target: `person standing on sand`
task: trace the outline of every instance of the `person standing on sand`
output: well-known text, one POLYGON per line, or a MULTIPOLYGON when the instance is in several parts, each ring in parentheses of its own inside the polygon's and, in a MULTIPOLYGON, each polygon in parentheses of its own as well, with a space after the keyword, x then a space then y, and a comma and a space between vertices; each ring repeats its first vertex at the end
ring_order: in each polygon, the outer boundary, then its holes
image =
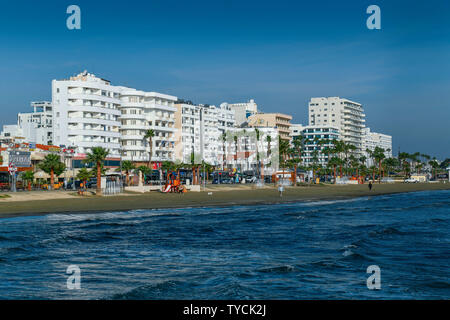
POLYGON ((369 183, 368 187, 369 185, 369 190, 372 190, 372 182, 370 179, 369 183))
POLYGON ((284 187, 280 184, 278 188, 279 194, 281 198, 284 190, 284 187))

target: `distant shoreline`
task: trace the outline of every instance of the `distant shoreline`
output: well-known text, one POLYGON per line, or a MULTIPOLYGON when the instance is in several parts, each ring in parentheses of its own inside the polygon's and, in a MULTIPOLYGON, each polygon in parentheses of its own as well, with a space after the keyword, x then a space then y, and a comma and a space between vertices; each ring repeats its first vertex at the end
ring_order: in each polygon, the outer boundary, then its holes
POLYGON ((69 192, 63 193, 59 191, 41 193, 41 198, 48 197, 44 200, 32 200, 40 197, 39 193, 25 193, 19 196, 25 199, 30 198, 30 200, 19 200, 12 198, 0 199, 0 218, 35 216, 50 214, 91 213, 112 212, 145 209, 165 209, 191 207, 210 207, 242 205, 256 205, 323 200, 338 200, 368 196, 374 196, 390 194, 434 190, 450 190, 450 183, 439 183, 433 184, 427 183, 409 184, 398 183, 394 184, 374 184, 373 189, 369 190, 367 185, 329 185, 293 187, 284 188, 283 197, 279 196, 278 190, 272 186, 258 189, 249 185, 227 186, 208 186, 205 192, 189 192, 185 194, 165 194, 157 192, 142 194, 127 194, 118 196, 98 197, 89 197, 83 198, 74 196, 69 192), (54 199, 47 199, 53 195, 54 199))

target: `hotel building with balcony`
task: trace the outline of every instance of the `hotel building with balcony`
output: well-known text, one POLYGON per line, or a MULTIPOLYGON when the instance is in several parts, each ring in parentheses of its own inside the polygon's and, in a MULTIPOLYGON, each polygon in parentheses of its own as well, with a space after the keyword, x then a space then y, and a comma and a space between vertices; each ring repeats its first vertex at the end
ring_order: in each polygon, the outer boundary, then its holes
POLYGON ((245 123, 247 122, 249 117, 258 113, 258 107, 254 100, 255 99, 251 99, 247 102, 243 103, 230 103, 230 104, 225 102, 220 105, 227 105, 233 112, 234 110, 236 126, 241 126, 245 123))
POLYGON ((325 152, 326 148, 334 148, 333 140, 339 140, 340 136, 339 129, 333 126, 306 126, 302 129, 301 133, 304 138, 303 143, 303 148, 302 157, 303 165, 309 166, 315 163, 323 166, 327 165, 330 155, 325 152))
POLYGON ((178 97, 154 92, 147 92, 125 87, 121 87, 120 96, 121 104, 119 105, 120 115, 120 130, 122 153, 122 159, 137 162, 148 162, 150 150, 149 139, 145 138, 146 132, 150 129, 154 131, 154 136, 152 139, 152 161, 175 161, 175 114, 176 110, 175 103, 178 97))
POLYGON ((191 163, 193 155, 195 163, 201 163, 202 160, 212 165, 218 166, 223 164, 224 153, 222 139, 222 135, 228 131, 233 129, 235 125, 234 111, 226 104, 221 104, 220 107, 205 105, 192 105, 184 103, 175 105, 177 109, 175 116, 176 121, 175 125, 177 129, 176 138, 176 160, 186 163, 191 163))
POLYGON ((309 126, 328 126, 335 127, 339 130, 340 138, 347 143, 354 145, 357 148, 355 154, 361 156, 364 154, 364 139, 365 117, 364 111, 362 105, 356 102, 350 100, 337 97, 321 97, 317 98, 311 98, 309 105, 309 126))
POLYGON ((370 128, 364 128, 364 145, 363 149, 364 151, 364 155, 366 158, 366 166, 370 166, 374 165, 374 162, 370 155, 367 151, 367 149, 373 152, 377 146, 385 150, 384 154, 386 158, 392 158, 392 136, 380 133, 371 132, 370 128))
POLYGON ((51 102, 45 101, 38 102, 31 102, 31 107, 33 108, 33 112, 29 113, 19 113, 17 117, 17 125, 6 125, 3 127, 3 131, 0 136, 5 137, 18 138, 21 140, 32 143, 46 145, 52 144, 53 131, 52 110, 52 106, 51 102))
POLYGON ((53 122, 53 144, 69 147, 74 145, 81 154, 89 153, 93 147, 102 147, 109 150, 110 157, 118 157, 120 154, 120 133, 119 129, 121 124, 119 120, 120 112, 119 108, 121 104, 120 96, 121 88, 111 85, 109 81, 98 77, 85 71, 68 79, 52 81, 52 104, 53 108, 52 112, 53 122))
POLYGON ((291 125, 290 121, 292 120, 292 116, 284 114, 278 113, 258 113, 253 115, 248 118, 248 127, 268 127, 277 128, 279 137, 283 140, 289 141, 290 142, 292 138, 291 135, 291 125))

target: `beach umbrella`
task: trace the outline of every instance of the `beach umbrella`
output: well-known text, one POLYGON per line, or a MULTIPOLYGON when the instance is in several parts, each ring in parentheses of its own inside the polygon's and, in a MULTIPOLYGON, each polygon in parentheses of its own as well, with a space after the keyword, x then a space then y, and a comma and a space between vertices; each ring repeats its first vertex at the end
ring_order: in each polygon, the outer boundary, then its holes
POLYGON ((34 177, 40 179, 48 179, 50 176, 44 172, 42 171, 38 171, 40 172, 35 173, 34 177))

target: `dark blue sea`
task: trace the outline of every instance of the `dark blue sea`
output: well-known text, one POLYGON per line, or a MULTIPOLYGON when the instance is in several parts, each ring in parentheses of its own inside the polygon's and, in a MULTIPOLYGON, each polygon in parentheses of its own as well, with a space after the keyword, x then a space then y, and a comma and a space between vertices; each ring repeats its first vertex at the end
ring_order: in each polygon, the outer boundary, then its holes
POLYGON ((348 200, 305 202, 270 205, 152 210, 141 210, 92 214, 56 214, 41 216, 0 219, 0 299, 411 299, 450 299, 450 191, 433 191, 360 198, 348 200), (368 290, 366 283, 368 277, 367 268, 370 264, 380 267, 381 290, 368 290), (69 290, 66 283, 69 276, 65 271, 69 265, 77 265, 80 269, 81 290, 69 290))

